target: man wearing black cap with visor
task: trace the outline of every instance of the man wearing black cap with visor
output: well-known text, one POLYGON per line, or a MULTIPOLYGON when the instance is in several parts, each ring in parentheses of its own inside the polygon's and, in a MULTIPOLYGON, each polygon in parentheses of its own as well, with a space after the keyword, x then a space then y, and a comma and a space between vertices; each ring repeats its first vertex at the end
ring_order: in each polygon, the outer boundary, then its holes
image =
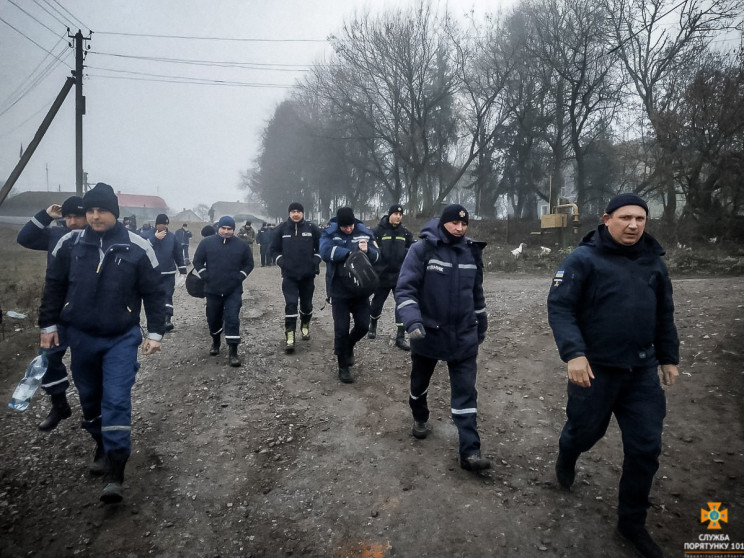
MULTIPOLYGON (((53 250, 60 238, 71 231, 81 230, 87 225, 82 197, 72 196, 65 200, 62 205, 53 204, 46 209, 38 212, 19 232, 17 242, 24 247, 35 250, 44 250, 48 252, 48 263, 51 259, 53 250), (64 219, 64 225, 60 227, 52 226, 53 222, 60 217, 64 219)), ((51 399, 52 407, 49 414, 37 427, 42 431, 52 431, 62 420, 71 417, 71 409, 66 397, 66 391, 69 386, 66 367, 62 359, 68 347, 62 327, 59 333, 60 341, 59 345, 47 351, 47 370, 42 379, 42 387, 51 399)))
POLYGON ((648 215, 647 203, 636 194, 625 193, 612 198, 597 229, 588 233, 561 265, 553 280, 548 297, 548 318, 562 360, 567 363, 568 387, 567 420, 559 439, 559 452, 555 467, 558 484, 567 489, 573 485, 577 459, 603 437, 614 413, 622 434, 624 457, 619 489, 617 530, 641 557, 661 557, 662 553, 645 528, 650 490, 658 467, 666 403, 659 376, 665 385, 672 385, 678 378, 679 342, 675 325, 672 285, 662 258, 664 251, 657 241, 645 231, 648 215))
POLYGON ((319 241, 320 233, 318 227, 304 219, 304 207, 298 202, 292 202, 288 208, 289 218, 275 229, 271 246, 271 251, 277 255, 276 262, 282 273, 282 290, 285 300, 285 316, 284 320, 285 340, 285 351, 289 353, 294 352, 297 321, 299 315, 302 340, 310 340, 310 323, 313 311, 314 280, 320 269, 319 241))
POLYGON ((430 220, 420 233, 421 240, 412 245, 403 263, 395 293, 398 312, 409 334, 412 365, 410 383, 409 405, 414 419, 412 434, 416 439, 425 439, 429 433, 427 395, 430 381, 438 361, 447 361, 451 390, 451 415, 459 436, 459 460, 461 468, 471 471, 478 471, 490 468, 490 461, 481 455, 481 445, 477 425, 477 394, 476 385, 478 345, 483 342, 488 327, 483 284, 482 242, 476 242, 466 236, 469 220, 468 210, 458 204, 451 204, 444 208, 440 218, 430 220))
MULTIPOLYGON (((381 256, 375 267, 380 280, 379 286, 374 292, 370 306, 371 317, 368 338, 372 339, 376 338, 378 321, 381 316, 384 304, 390 292, 395 289, 402 264, 407 252, 413 241, 413 234, 402 225, 403 207, 399 204, 395 204, 389 207, 387 215, 383 216, 374 231, 381 256)), ((396 336, 396 347, 407 351, 411 349, 405 338, 405 330, 396 309, 394 315, 397 329, 396 336)))

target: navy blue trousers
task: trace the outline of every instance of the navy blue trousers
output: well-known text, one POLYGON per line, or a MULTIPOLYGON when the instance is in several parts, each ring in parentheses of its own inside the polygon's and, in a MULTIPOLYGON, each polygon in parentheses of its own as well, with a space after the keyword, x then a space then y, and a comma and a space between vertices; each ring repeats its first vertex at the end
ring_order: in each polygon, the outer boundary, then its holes
POLYGON ((621 431, 624 456, 621 479, 619 485, 618 519, 623 525, 634 526, 644 525, 649 505, 649 496, 654 476, 659 466, 663 422, 666 412, 666 402, 664 393, 661 387, 656 365, 636 368, 631 371, 615 369, 591 365, 595 377, 590 387, 582 387, 568 383, 567 421, 559 439, 559 448, 569 456, 576 456, 592 448, 605 434, 613 413, 621 431))
POLYGON ((63 362, 63 358, 68 346, 67 342, 65 329, 58 325, 59 346, 46 350, 47 360, 47 370, 43 377, 41 386, 49 396, 53 395, 64 394, 69 386, 69 382, 67 372, 67 368, 63 362))
POLYGON ((102 442, 105 452, 119 451, 128 457, 131 452, 131 392, 139 366, 137 359, 138 348, 142 341, 140 326, 135 326, 123 335, 107 337, 100 337, 69 327, 67 331, 71 356, 71 365, 72 375, 79 394, 83 417, 82 425, 98 443, 102 442))
POLYGON ((315 277, 312 275, 301 279, 297 279, 288 277, 283 277, 282 282, 282 290, 285 300, 285 329, 294 331, 296 327, 299 305, 299 315, 301 318, 301 323, 305 323, 309 322, 312 316, 313 308, 313 298, 315 287, 314 281, 315 277))
MULTIPOLYGON (((395 287, 388 287, 380 286, 373 294, 370 306, 370 310, 371 318, 378 320, 381 316, 385 301, 390 293, 395 287)), ((394 317, 396 325, 402 325, 402 322, 395 304, 394 317)))
MULTIPOLYGON (((464 458, 480 452, 480 439, 477 428, 477 390, 475 386, 477 373, 476 356, 462 360, 447 362, 449 374, 451 393, 451 412, 453 421, 458 429, 459 439, 459 455, 464 458)), ((432 375, 438 361, 412 352, 412 367, 410 385, 409 404, 415 421, 424 422, 428 421, 430 413, 427 402, 427 395, 432 375)))
POLYGON ((175 282, 176 276, 174 272, 169 274, 161 274, 162 287, 165 295, 165 315, 171 317, 174 315, 173 298, 175 287, 175 282))
POLYGON ((209 330, 211 335, 217 337, 224 331, 225 336, 225 340, 228 345, 237 345, 241 342, 239 325, 239 316, 242 305, 242 293, 239 288, 228 295, 224 295, 206 294, 206 314, 209 330))
POLYGON ((365 337, 369 330, 370 310, 368 297, 344 298, 332 297, 332 313, 334 324, 334 352, 337 356, 339 368, 348 366, 348 357, 358 341, 365 337), (350 331, 352 316, 355 324, 350 331))

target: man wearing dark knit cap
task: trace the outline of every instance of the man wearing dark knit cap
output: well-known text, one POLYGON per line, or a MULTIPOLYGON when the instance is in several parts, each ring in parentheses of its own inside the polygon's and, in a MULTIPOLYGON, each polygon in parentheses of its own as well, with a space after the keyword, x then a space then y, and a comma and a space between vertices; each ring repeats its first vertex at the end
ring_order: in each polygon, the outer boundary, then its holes
POLYGON ((176 281, 176 273, 185 276, 187 271, 183 256, 184 253, 181 244, 173 233, 168 230, 169 220, 167 214, 158 214, 155 221, 155 228, 148 231, 142 235, 153 246, 159 265, 165 297, 165 325, 167 333, 175 328, 172 319, 174 314, 173 299, 176 281))
POLYGON ((254 266, 252 251, 247 244, 235 236, 235 220, 229 216, 223 216, 218 220, 216 234, 204 238, 198 246, 193 259, 194 269, 204 282, 206 303, 206 317, 212 341, 210 356, 219 355, 223 331, 228 350, 229 365, 239 367, 242 363, 238 355, 238 346, 241 342, 240 329, 240 311, 242 307, 243 282, 251 272, 254 266))
POLYGON ((603 223, 584 237, 579 245, 562 263, 553 280, 548 297, 548 317, 561 359, 567 363, 568 386, 567 421, 561 433, 555 470, 559 484, 568 490, 574 483, 576 462, 582 453, 590 450, 604 435, 613 413, 622 432, 624 457, 619 488, 617 531, 627 539, 641 557, 661 557, 662 553, 645 528, 650 490, 658 467, 666 403, 659 376, 665 385, 672 385, 678 377, 679 341, 675 325, 672 285, 662 258, 664 251, 657 241, 645 231, 649 211, 646 202, 636 194, 625 193, 611 198, 603 216, 603 223))
POLYGON ((299 317, 302 340, 310 340, 310 323, 313 311, 313 297, 315 289, 315 276, 319 274, 320 264, 319 246, 320 232, 317 226, 304 220, 304 207, 298 202, 292 202, 288 208, 289 218, 276 228, 270 249, 277 255, 276 262, 282 273, 282 290, 285 300, 285 316, 284 320, 285 342, 285 351, 289 353, 294 352, 297 318, 299 317))
POLYGON ((379 257, 379 252, 375 244, 373 232, 354 216, 353 208, 343 207, 338 209, 335 217, 331 219, 327 228, 322 231, 320 243, 320 255, 326 263, 326 285, 327 295, 331 302, 334 325, 334 352, 337 356, 339 381, 350 384, 354 381, 349 368, 355 364, 354 349, 357 342, 366 336, 369 328, 370 314, 369 299, 370 291, 366 295, 355 292, 346 280, 344 263, 353 251, 360 251, 366 254, 372 264, 376 263, 379 257), (355 324, 350 331, 352 317, 355 324))
POLYGON ((99 183, 82 197, 88 225, 81 232, 72 232, 62 237, 56 246, 46 275, 45 288, 38 320, 41 331, 40 346, 49 349, 60 344, 58 323, 63 326, 70 347, 72 375, 79 394, 83 417, 83 426, 96 442, 96 448, 90 474, 105 474, 103 491, 100 498, 105 504, 122 501, 124 469, 131 452, 131 391, 139 365, 136 354, 141 343, 144 355, 158 353, 165 328, 163 296, 157 259, 149 243, 117 221, 119 214, 118 199, 110 185, 99 183), (143 304, 147 320, 147 339, 143 342, 139 315, 143 304))
MULTIPOLYGON (((48 252, 47 264, 51 261, 53 250, 61 237, 74 230, 82 230, 87 224, 82 198, 75 195, 65 200, 62 205, 53 204, 45 210, 41 210, 22 228, 17 237, 17 242, 24 247, 35 250, 43 250, 48 252), (53 226, 54 220, 64 218, 64 227, 53 226)), ((67 345, 61 326, 59 332, 60 344, 47 352, 48 367, 43 377, 41 386, 51 399, 52 407, 48 415, 37 427, 42 431, 50 431, 57 427, 60 421, 70 417, 72 412, 66 397, 66 391, 69 386, 66 367, 63 360, 67 345)))
MULTIPOLYGON (((376 338, 378 321, 381 316, 384 304, 390 292, 395 289, 402 264, 409 248, 413 242, 413 234, 402 225, 403 207, 399 204, 393 204, 389 209, 387 215, 383 216, 374 231, 381 256, 376 268, 380 281, 379 287, 374 292, 370 306, 371 319, 368 337, 372 339, 376 338)), ((411 348, 405 338, 405 330, 396 310, 395 312, 396 336, 396 347, 407 351, 411 348)))
POLYGON ((410 383, 409 405, 414 419, 412 434, 417 440, 426 438, 430 430, 428 422, 430 413, 427 402, 427 392, 437 361, 447 361, 451 388, 451 414, 459 436, 459 460, 461 468, 471 471, 478 471, 490 468, 490 461, 481 455, 481 445, 477 425, 477 394, 476 385, 478 345, 484 340, 488 326, 483 285, 482 242, 476 242, 466 236, 469 220, 468 211, 458 203, 446 206, 440 218, 430 220, 420 233, 421 240, 412 245, 403 263, 395 292, 397 310, 409 334, 412 365, 410 383))

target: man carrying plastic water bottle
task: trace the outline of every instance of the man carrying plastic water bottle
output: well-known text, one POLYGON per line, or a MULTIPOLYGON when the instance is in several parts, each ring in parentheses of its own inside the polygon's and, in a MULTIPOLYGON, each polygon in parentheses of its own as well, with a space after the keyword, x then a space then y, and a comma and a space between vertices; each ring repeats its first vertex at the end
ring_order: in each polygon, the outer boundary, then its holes
POLYGON ((88 225, 80 232, 63 236, 54 249, 47 273, 39 318, 42 349, 59 346, 58 323, 64 327, 70 349, 72 375, 79 393, 83 416, 83 426, 96 441, 96 451, 90 469, 91 474, 105 474, 105 483, 100 499, 105 503, 115 503, 123 500, 123 482, 125 465, 131 452, 131 391, 139 365, 137 358, 138 347, 143 342, 140 327, 140 311, 144 302, 148 334, 142 346, 144 355, 158 353, 165 330, 164 297, 157 260, 151 244, 116 220, 119 215, 118 199, 110 185, 99 183, 85 194, 83 201, 88 225))

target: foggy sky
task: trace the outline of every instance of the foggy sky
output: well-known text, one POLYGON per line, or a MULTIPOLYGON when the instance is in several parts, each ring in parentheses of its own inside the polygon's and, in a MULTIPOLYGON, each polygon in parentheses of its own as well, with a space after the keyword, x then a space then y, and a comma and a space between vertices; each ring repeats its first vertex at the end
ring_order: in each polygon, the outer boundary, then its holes
MULTIPOLYGON (((276 106, 290 94, 288 88, 305 75, 302 69, 331 53, 326 39, 359 10, 379 11, 387 6, 402 7, 413 4, 414 0, 175 0, 61 0, 44 3, 52 14, 43 13, 36 3, 20 0, 0 0, 0 17, 23 34, 0 22, 0 181, 7 179, 17 162, 21 146, 26 148, 74 65, 73 48, 63 49, 64 62, 29 90, 11 107, 15 92, 43 60, 53 60, 44 49, 57 53, 67 41, 65 25, 73 23, 72 32, 93 30, 85 65, 84 167, 90 183, 107 182, 118 192, 161 195, 173 212, 219 201, 242 201, 244 193, 237 188, 242 173, 252 166, 258 154, 261 134, 276 106), (267 65, 255 68, 196 65, 193 61, 234 62, 267 65), (185 77, 241 84, 232 86, 173 83, 185 77), (274 40, 270 42, 161 38, 150 35, 274 40), (193 63, 177 63, 129 57, 176 59, 193 63), (53 48, 62 35, 66 40, 53 48)), ((13 191, 75 189, 74 87, 13 191)), ((495 0, 453 0, 438 2, 457 17, 473 9, 479 16, 503 3, 495 0)))

